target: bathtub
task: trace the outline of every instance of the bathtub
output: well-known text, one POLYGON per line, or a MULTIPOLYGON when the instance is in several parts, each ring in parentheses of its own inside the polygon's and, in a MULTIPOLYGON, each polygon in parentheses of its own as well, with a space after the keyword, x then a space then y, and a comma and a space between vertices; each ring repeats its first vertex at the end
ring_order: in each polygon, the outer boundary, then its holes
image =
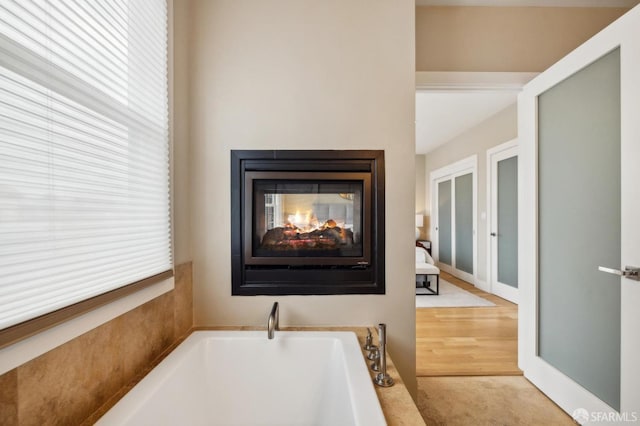
POLYGON ((277 331, 273 340, 267 340, 267 331, 195 331, 98 421, 98 425, 338 425, 386 425, 385 420, 355 334, 351 332, 277 331))

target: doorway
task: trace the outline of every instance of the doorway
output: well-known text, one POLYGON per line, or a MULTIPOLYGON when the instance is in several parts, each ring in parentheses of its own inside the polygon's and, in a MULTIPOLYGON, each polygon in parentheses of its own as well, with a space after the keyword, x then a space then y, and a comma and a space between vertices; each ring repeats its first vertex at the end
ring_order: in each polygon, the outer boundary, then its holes
POLYGON ((489 235, 487 247, 488 258, 487 267, 487 277, 489 284, 490 292, 514 303, 518 304, 518 175, 518 152, 517 139, 515 139, 497 146, 487 151, 487 168, 489 175, 487 181, 487 204, 489 223, 489 235))

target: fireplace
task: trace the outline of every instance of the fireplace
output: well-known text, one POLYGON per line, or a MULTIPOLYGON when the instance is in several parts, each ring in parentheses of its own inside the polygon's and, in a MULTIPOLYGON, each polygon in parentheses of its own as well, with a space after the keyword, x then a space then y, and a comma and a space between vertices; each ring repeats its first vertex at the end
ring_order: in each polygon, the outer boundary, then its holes
POLYGON ((232 295, 367 294, 384 294, 384 157, 382 151, 238 151, 231 152, 232 222, 232 295))

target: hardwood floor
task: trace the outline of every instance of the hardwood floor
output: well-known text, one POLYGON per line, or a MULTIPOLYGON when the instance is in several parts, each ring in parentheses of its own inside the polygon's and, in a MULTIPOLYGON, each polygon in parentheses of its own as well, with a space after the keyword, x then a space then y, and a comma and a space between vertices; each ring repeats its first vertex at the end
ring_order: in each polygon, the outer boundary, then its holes
POLYGON ((478 296, 496 303, 496 307, 416 308, 416 366, 417 376, 472 376, 521 375, 522 371, 517 368, 517 326, 518 312, 517 305, 483 291, 449 274, 442 272, 442 278, 478 296))

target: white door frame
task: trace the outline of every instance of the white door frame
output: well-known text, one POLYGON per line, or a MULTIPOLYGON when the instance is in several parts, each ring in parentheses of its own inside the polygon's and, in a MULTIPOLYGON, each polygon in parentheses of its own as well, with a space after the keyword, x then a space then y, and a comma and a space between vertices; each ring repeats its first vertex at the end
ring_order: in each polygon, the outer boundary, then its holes
POLYGON ((618 268, 626 265, 635 266, 640 262, 640 241, 638 227, 640 215, 640 190, 636 181, 632 182, 637 173, 637 162, 640 157, 640 121, 637 117, 640 94, 640 55, 638 51, 638 29, 640 25, 640 5, 624 15, 525 86, 518 100, 518 132, 520 145, 519 170, 519 281, 521 301, 519 308, 519 367, 524 371, 524 375, 561 407, 570 414, 578 408, 584 408, 586 412, 633 416, 640 416, 640 361, 640 333, 636 332, 640 320, 640 283, 621 277, 621 412, 617 413, 608 405, 537 356, 538 315, 537 310, 538 295, 537 244, 538 225, 537 214, 537 96, 547 90, 585 66, 616 48, 621 46, 621 148, 622 184, 621 193, 622 207, 621 264, 613 267, 618 268))
POLYGON ((474 154, 456 162, 433 171, 430 173, 431 209, 432 218, 431 222, 432 250, 433 256, 439 267, 446 272, 475 285, 477 284, 477 155, 474 154), (438 223, 438 182, 450 179, 452 180, 452 195, 455 194, 455 178, 472 172, 472 183, 473 199, 472 203, 473 225, 473 272, 472 274, 459 270, 455 267, 455 203, 452 199, 452 239, 451 243, 452 251, 452 266, 439 263, 439 246, 438 242, 439 234, 436 228, 438 223))
POLYGON ((497 226, 497 168, 494 169, 494 164, 502 160, 518 156, 518 140, 516 138, 487 150, 487 201, 486 200, 488 222, 487 231, 487 280, 489 292, 517 304, 519 292, 518 289, 498 282, 496 274, 497 268, 497 238, 491 236, 491 232, 496 232, 497 226))

